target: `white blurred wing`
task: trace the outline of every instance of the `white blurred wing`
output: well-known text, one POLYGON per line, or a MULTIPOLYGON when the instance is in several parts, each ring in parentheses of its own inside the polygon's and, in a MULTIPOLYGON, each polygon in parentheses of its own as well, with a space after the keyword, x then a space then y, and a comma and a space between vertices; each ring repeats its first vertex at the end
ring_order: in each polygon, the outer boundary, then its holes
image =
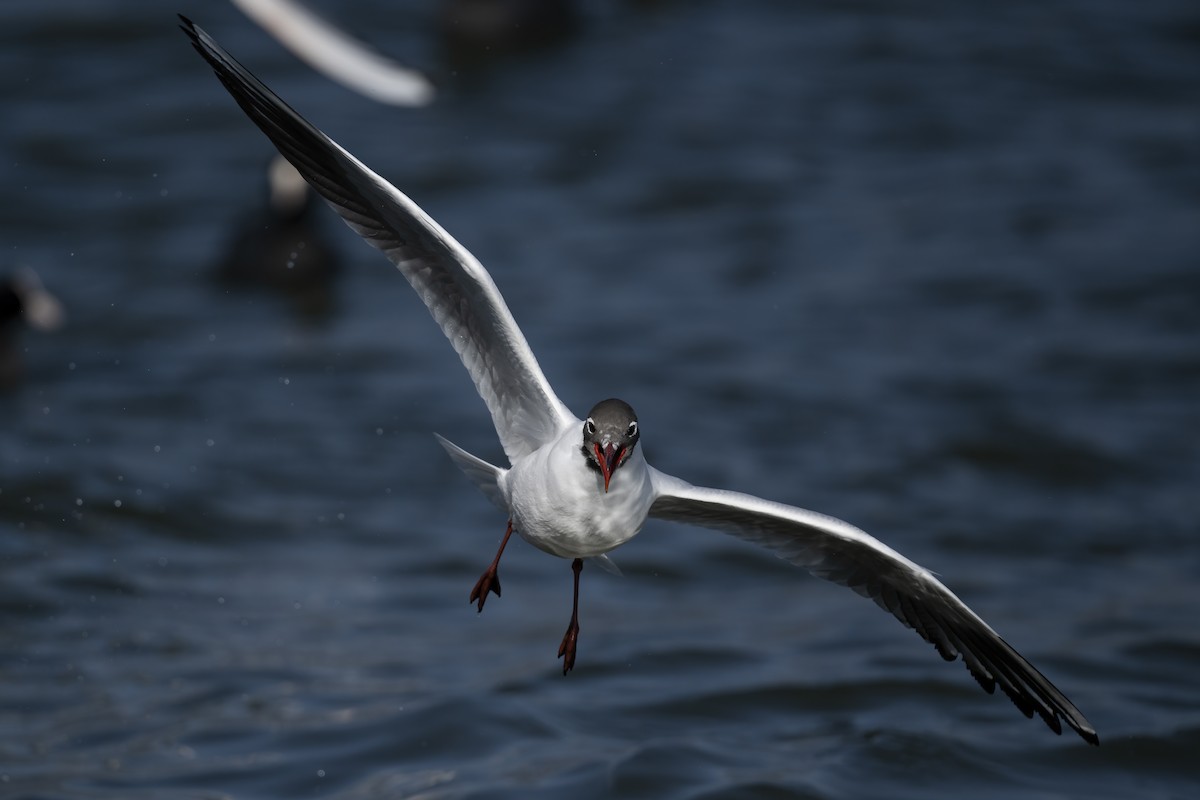
POLYGON ((428 104, 433 98, 434 90, 430 81, 420 72, 403 66, 369 48, 304 7, 288 0, 231 0, 235 5, 299 57, 327 76, 376 101, 400 106, 418 106, 428 104))
POLYGON ((372 171, 300 116, 229 55, 204 31, 182 17, 185 31, 240 106, 314 188, 357 233, 388 256, 420 296, 462 360, 488 408, 510 462, 553 440, 562 428, 578 421, 555 395, 490 275, 479 262, 404 194, 372 171))
POLYGON ((1060 718, 1092 744, 1098 744, 1096 733, 1078 709, 1057 688, 928 571, 852 525, 818 513, 735 492, 697 487, 656 470, 651 471, 657 497, 650 510, 650 517, 694 524, 727 533, 767 548, 818 577, 846 586, 869 598, 935 646, 945 660, 954 660, 960 653, 972 675, 989 694, 997 684, 1028 718, 1036 711, 1052 730, 1061 734, 1060 718))

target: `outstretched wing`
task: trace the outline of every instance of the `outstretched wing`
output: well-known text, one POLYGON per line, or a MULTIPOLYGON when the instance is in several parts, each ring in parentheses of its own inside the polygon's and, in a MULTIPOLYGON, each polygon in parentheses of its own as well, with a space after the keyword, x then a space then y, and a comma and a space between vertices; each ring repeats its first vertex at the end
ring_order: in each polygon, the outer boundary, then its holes
POLYGON ((961 655, 971 674, 989 694, 998 686, 1028 718, 1036 711, 1053 731, 1062 733, 1061 719, 1090 744, 1099 744, 1096 732, 1070 700, 931 573, 852 525, 818 513, 735 492, 690 486, 684 481, 653 470, 656 498, 650 510, 650 517, 689 523, 718 530, 767 548, 818 577, 846 586, 869 598, 931 643, 946 661, 961 655))
POLYGON ((555 438, 562 427, 577 421, 551 388, 493 280, 480 263, 410 199, 305 120, 218 45, 204 30, 182 16, 183 29, 243 110, 354 231, 390 258, 414 288, 461 358, 493 418, 494 426, 511 462, 555 438))

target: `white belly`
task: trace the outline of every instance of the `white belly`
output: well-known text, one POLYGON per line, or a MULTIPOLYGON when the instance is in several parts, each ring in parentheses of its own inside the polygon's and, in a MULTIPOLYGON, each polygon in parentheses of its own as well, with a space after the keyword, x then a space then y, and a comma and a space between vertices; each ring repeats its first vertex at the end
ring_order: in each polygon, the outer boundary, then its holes
POLYGON ((527 541, 544 551, 565 558, 590 557, 604 554, 636 535, 644 524, 653 496, 648 469, 639 449, 612 476, 609 491, 605 493, 600 472, 587 468, 577 432, 571 432, 558 441, 518 461, 505 476, 501 488, 512 516, 514 529, 527 541))

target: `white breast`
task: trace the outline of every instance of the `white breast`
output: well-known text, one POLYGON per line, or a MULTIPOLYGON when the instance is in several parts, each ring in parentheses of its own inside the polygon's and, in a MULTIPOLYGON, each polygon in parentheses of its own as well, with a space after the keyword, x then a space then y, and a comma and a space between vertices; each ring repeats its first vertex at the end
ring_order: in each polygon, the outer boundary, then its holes
POLYGON ((527 541, 546 552, 565 558, 588 557, 604 554, 636 535, 643 525, 653 499, 649 471, 640 450, 635 449, 627 461, 612 475, 608 493, 604 491, 603 480, 598 470, 590 469, 582 452, 582 438, 579 429, 572 428, 554 442, 518 460, 503 478, 501 490, 512 515, 514 529, 527 541))

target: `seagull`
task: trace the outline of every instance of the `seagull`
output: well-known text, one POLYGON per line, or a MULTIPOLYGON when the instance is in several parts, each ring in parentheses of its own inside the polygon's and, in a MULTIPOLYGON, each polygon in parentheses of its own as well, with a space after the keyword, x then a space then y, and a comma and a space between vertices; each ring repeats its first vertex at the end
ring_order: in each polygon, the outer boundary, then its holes
POLYGON ((499 561, 513 531, 540 550, 571 561, 574 583, 571 619, 558 651, 565 675, 574 667, 579 633, 579 578, 586 558, 606 565, 606 554, 635 536, 649 517, 709 527, 767 548, 818 577, 843 585, 869 598, 929 642, 946 661, 961 656, 969 672, 990 695, 998 685, 1027 718, 1036 713, 1057 734, 1065 723, 1091 745, 1100 742, 1094 729, 1070 700, 930 572, 851 524, 823 514, 733 491, 698 487, 649 466, 638 446, 642 432, 636 413, 626 402, 615 398, 599 401, 581 421, 558 399, 493 280, 479 261, 410 199, 289 107, 202 29, 181 15, 183 30, 243 110, 354 231, 389 258, 417 292, 460 357, 488 409, 510 466, 495 466, 438 437, 454 463, 510 518, 500 548, 469 596, 481 612, 490 593, 500 596, 499 561))

